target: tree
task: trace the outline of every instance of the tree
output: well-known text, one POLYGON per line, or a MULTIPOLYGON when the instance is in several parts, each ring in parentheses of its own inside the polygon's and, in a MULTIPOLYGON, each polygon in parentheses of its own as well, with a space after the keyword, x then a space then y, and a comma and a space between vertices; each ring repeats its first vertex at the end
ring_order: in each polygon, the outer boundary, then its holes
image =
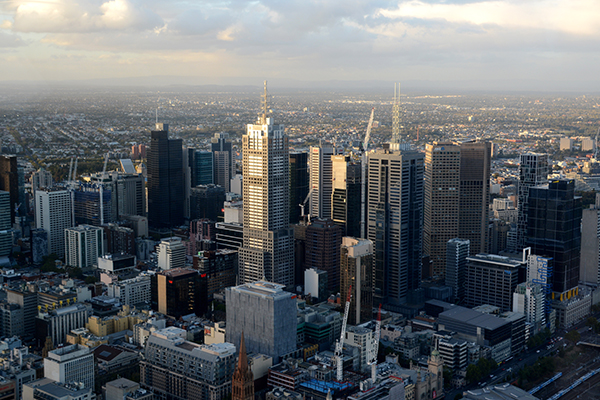
POLYGON ((479 382, 483 376, 483 375, 479 367, 475 364, 469 364, 467 368, 466 374, 466 378, 468 382, 472 384, 473 383, 479 382))
POLYGON ((575 343, 579 342, 580 338, 580 334, 577 330, 573 330, 569 332, 565 335, 565 337, 566 339, 574 343, 575 343))
POLYGON ((86 276, 84 281, 85 281, 86 284, 92 284, 97 282, 97 280, 95 276, 86 276))
POLYGON ((443 371, 444 387, 447 391, 448 390, 452 388, 452 384, 453 372, 451 368, 444 366, 443 371))

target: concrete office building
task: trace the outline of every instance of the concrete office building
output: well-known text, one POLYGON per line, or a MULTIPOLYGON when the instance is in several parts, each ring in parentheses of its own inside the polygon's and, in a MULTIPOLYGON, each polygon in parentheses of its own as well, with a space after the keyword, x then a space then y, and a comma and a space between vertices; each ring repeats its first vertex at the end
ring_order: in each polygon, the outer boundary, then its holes
POLYGON ((332 202, 332 220, 341 227, 343 236, 354 237, 360 237, 361 199, 361 183, 362 175, 361 164, 351 162, 349 156, 332 156, 333 183, 332 202))
MULTIPOLYGON (((308 156, 308 152, 291 152, 289 156, 290 168, 290 223, 297 223, 300 219, 301 209, 299 205, 302 204, 309 192, 308 156)), ((310 210, 309 203, 304 206, 305 214, 309 214, 310 210)))
POLYGON ((32 260, 34 264, 40 264, 43 262, 43 258, 48 255, 48 233, 43 229, 36 229, 31 229, 31 246, 32 260))
POLYGON ((312 194, 310 200, 310 215, 314 218, 332 218, 331 208, 332 204, 333 178, 332 161, 331 156, 335 155, 335 148, 330 143, 320 140, 319 146, 310 146, 310 189, 312 189, 312 194))
POLYGON ((265 354, 273 358, 275 364, 282 356, 296 350, 296 334, 297 324, 295 295, 284 290, 284 286, 263 281, 226 288, 227 319, 226 340, 231 343, 240 343, 243 330, 247 348, 249 352, 265 354))
POLYGON ((31 186, 33 193, 39 189, 45 188, 49 188, 53 187, 53 180, 51 172, 44 169, 45 168, 41 168, 31 174, 30 180, 31 186))
POLYGON ((370 240, 364 239, 358 239, 350 237, 343 237, 341 247, 341 264, 340 268, 341 278, 340 292, 341 298, 344 302, 351 286, 352 296, 348 319, 348 323, 352 325, 357 325, 370 321, 373 317, 373 290, 372 286, 373 244, 370 240))
POLYGON ((599 192, 596 196, 596 200, 594 205, 587 209, 582 209, 581 232, 581 249, 580 272, 580 280, 585 283, 596 285, 600 284, 600 194, 599 192))
POLYGON ((35 400, 39 399, 50 400, 86 400, 91 399, 94 395, 92 387, 85 387, 76 383, 68 383, 66 384, 60 383, 48 378, 42 378, 23 385, 23 400, 35 400))
POLYGON ((517 248, 512 250, 517 252, 526 247, 526 238, 528 234, 529 188, 544 184, 548 181, 549 165, 548 154, 527 153, 520 156, 518 195, 518 201, 517 205, 518 209, 517 234, 517 248))
POLYGON ((219 293, 226 288, 236 285, 236 273, 238 266, 238 252, 230 249, 222 249, 214 251, 200 251, 197 255, 193 256, 193 267, 202 274, 206 274, 208 282, 208 298, 212 299, 215 293, 219 293))
POLYGON ((328 275, 328 290, 333 292, 339 288, 340 282, 340 246, 342 242, 342 228, 338 225, 334 224, 333 220, 316 218, 306 227, 305 236, 305 256, 304 260, 306 269, 311 268, 318 268, 326 271, 328 275))
POLYGON ((38 292, 28 291, 30 290, 6 289, 7 297, 7 301, 12 304, 18 304, 23 310, 23 320, 24 338, 31 338, 35 335, 36 325, 36 317, 38 314, 38 292))
POLYGON ((327 287, 328 275, 326 271, 313 268, 309 268, 304 271, 304 294, 313 298, 317 298, 318 302, 325 301, 330 293, 327 287))
POLYGON ((452 295, 456 302, 463 299, 465 294, 465 284, 467 257, 469 256, 470 250, 470 241, 466 239, 453 238, 447 242, 446 267, 446 273, 445 284, 451 288, 452 288, 452 295))
POLYGON ((433 264, 433 275, 441 277, 445 276, 447 244, 449 240, 459 237, 459 211, 460 187, 461 147, 451 142, 435 142, 426 145, 425 162, 424 210, 423 235, 423 254, 429 256, 433 264))
POLYGON ((110 182, 104 186, 99 183, 89 183, 91 182, 79 183, 72 193, 74 215, 75 225, 83 224, 97 226, 101 226, 106 223, 113 222, 116 220, 116 215, 113 211, 113 201, 112 197, 114 192, 110 182))
POLYGON ((562 300, 568 299, 577 293, 577 287, 579 282, 581 241, 581 219, 582 213, 581 198, 575 195, 575 180, 555 180, 546 185, 537 186, 529 189, 528 205, 527 244, 531 249, 532 254, 553 258, 553 272, 551 280, 552 284, 553 297, 562 300))
POLYGON ((44 360, 44 373, 45 377, 59 383, 68 384, 76 382, 82 382, 85 388, 94 388, 94 379, 95 375, 94 366, 94 357, 90 348, 80 345, 69 345, 48 352, 48 356, 44 360))
POLYGON ((524 314, 526 319, 526 323, 530 326, 530 332, 532 336, 542 331, 545 326, 546 302, 546 296, 543 288, 541 284, 530 282, 523 282, 518 285, 513 296, 513 312, 524 314))
POLYGON ((474 307, 486 304, 498 307, 504 311, 511 311, 513 308, 513 295, 519 282, 519 273, 524 275, 526 263, 506 257, 487 254, 479 254, 476 256, 467 258, 465 280, 465 306, 470 307, 474 307))
POLYGON ((384 150, 368 154, 368 183, 367 196, 368 206, 366 212, 367 238, 373 242, 374 260, 374 304, 400 305, 417 299, 410 298, 420 286, 421 276, 422 252, 423 210, 423 153, 411 150, 392 151, 384 150))
POLYGON ((230 192, 230 183, 231 179, 235 174, 235 167, 233 160, 232 144, 228 133, 215 133, 214 137, 211 140, 211 149, 213 157, 213 183, 224 188, 226 192, 230 192))
POLYGON ((158 267, 162 270, 167 270, 175 268, 181 268, 185 267, 186 248, 180 237, 163 238, 160 243, 157 256, 158 260, 158 267))
POLYGON ((65 247, 66 251, 65 260, 66 265, 85 269, 97 266, 98 258, 104 256, 104 237, 102 228, 89 225, 79 225, 65 230, 65 247))
POLYGON ((149 304, 151 300, 151 277, 146 275, 142 275, 137 277, 120 281, 118 281, 108 285, 108 296, 119 299, 120 303, 124 305, 128 305, 132 307, 142 304, 149 304))
POLYGON ((294 242, 293 230, 289 225, 289 159, 288 140, 282 124, 275 124, 272 118, 267 116, 267 96, 265 87, 263 109, 256 124, 247 124, 247 132, 242 139, 243 165, 243 210, 244 214, 243 227, 243 246, 239 250, 239 283, 247 283, 264 280, 285 285, 294 285, 294 242))
POLYGON ((50 337, 54 346, 61 344, 65 344, 67 335, 74 329, 85 327, 90 313, 90 309, 82 304, 75 304, 75 305, 59 308, 49 311, 40 311, 39 315, 34 319, 35 323, 35 333, 37 342, 40 346, 45 343, 46 337, 50 337))
POLYGON ((48 254, 54 253, 60 258, 65 257, 65 229, 69 228, 73 226, 72 202, 71 195, 67 190, 53 189, 40 189, 35 192, 36 199, 35 204, 36 209, 35 213, 36 217, 36 228, 45 230, 48 235, 48 254))
POLYGON ((152 391, 157 395, 166 398, 175 398, 195 400, 218 400, 226 397, 231 394, 231 378, 236 365, 236 347, 230 343, 224 343, 208 345, 199 345, 184 339, 186 331, 178 328, 171 327, 154 332, 147 340, 145 350, 145 359, 140 362, 140 383, 142 387, 152 391))
POLYGON ((156 123, 156 130, 151 132, 151 144, 148 152, 147 165, 148 220, 150 226, 162 228, 180 225, 183 221, 184 203, 184 185, 183 178, 182 145, 182 139, 169 139, 168 130, 168 124, 156 123))

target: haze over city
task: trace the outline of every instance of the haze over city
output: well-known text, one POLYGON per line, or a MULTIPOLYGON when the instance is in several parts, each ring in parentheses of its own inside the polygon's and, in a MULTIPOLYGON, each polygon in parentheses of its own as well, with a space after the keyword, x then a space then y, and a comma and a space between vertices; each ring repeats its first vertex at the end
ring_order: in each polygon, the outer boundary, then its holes
POLYGON ((402 80, 406 89, 440 89, 531 91, 600 91, 596 72, 600 26, 600 8, 594 0, 476 1, 365 1, 333 0, 324 2, 308 1, 237 1, 37 0, 5 0, 0 3, 0 80, 6 83, 24 82, 40 84, 71 83, 75 82, 114 85, 216 84, 225 85, 254 85, 268 77, 273 87, 389 87, 389 82, 402 80))

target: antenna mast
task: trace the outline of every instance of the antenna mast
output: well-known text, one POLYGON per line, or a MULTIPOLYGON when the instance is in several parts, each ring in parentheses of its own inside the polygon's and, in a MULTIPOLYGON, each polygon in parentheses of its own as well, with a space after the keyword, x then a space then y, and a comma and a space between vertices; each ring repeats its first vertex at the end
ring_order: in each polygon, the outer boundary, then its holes
POLYGON ((399 118, 400 104, 399 100, 400 96, 400 83, 394 83, 394 94, 392 114, 392 137, 390 142, 392 150, 398 150, 400 142, 400 125, 399 118))
POLYGON ((267 123, 268 102, 267 87, 267 82, 265 79, 264 84, 264 90, 262 106, 262 113, 260 117, 260 121, 262 125, 267 123))

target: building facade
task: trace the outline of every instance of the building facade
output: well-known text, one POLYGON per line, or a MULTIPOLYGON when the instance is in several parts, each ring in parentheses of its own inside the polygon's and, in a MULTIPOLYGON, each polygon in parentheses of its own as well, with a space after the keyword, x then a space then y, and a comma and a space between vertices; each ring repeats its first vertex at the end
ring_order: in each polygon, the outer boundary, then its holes
POLYGON ((80 225, 65 230, 65 250, 66 248, 65 262, 67 265, 84 269, 90 268, 97 265, 98 257, 104 256, 104 237, 102 228, 89 225, 80 225))
POLYGON ((71 195, 67 190, 51 189, 44 190, 40 189, 35 192, 36 199, 35 203, 36 211, 36 228, 43 229, 47 232, 48 254, 54 253, 60 258, 65 257, 65 229, 69 228, 73 226, 72 202, 71 195))
POLYGON ((211 140, 211 149, 213 157, 213 183, 224 188, 226 192, 230 192, 230 183, 231 179, 235 174, 235 166, 233 162, 232 144, 228 133, 216 133, 211 140))
POLYGON ((333 185, 332 198, 332 220, 341 227, 343 236, 356 237, 360 237, 361 195, 361 178, 362 172, 360 163, 351 163, 348 156, 332 156, 333 185))
POLYGON ((347 237, 343 237, 341 247, 341 254, 340 269, 341 277, 340 294, 343 300, 350 290, 352 296, 348 319, 348 324, 355 325, 370 321, 373 317, 373 288, 372 284, 373 270, 373 244, 370 240, 347 237))
POLYGON ((85 388, 90 388, 94 389, 94 380, 95 376, 94 365, 94 358, 93 354, 89 348, 81 345, 69 345, 48 352, 48 356, 44 360, 44 374, 46 378, 49 378, 56 382, 67 384, 75 382, 82 382, 85 388))
MULTIPOLYGON (((304 201, 309 192, 308 156, 308 153, 304 152, 291 152, 289 156, 290 168, 290 223, 297 223, 300 219, 301 210, 300 206, 304 201)), ((309 214, 310 210, 305 204, 305 214, 309 214)))
POLYGON ((242 139, 243 163, 243 210, 244 214, 243 227, 243 246, 239 251, 239 283, 246 283, 264 280, 286 285, 294 285, 294 262, 293 231, 289 226, 289 158, 288 141, 282 124, 274 124, 273 118, 267 117, 267 97, 265 88, 263 111, 256 124, 248 124, 246 133, 242 139))
POLYGON ((305 233, 305 268, 318 268, 327 272, 328 276, 328 289, 333 292, 339 288, 340 282, 340 246, 342 242, 342 229, 330 219, 325 219, 315 218, 307 227, 305 233))
POLYGON ((529 196, 529 188, 547 183, 549 170, 549 160, 547 154, 528 153, 520 156, 518 195, 518 201, 517 205, 518 209, 517 232, 517 236, 516 240, 517 248, 512 250, 517 252, 526 247, 526 240, 528 228, 529 196))
POLYGON ((467 258, 470 252, 470 240, 455 238, 449 240, 447 244, 445 284, 452 288, 452 295, 455 301, 463 300, 465 293, 465 282, 467 258))
POLYGON ((335 155, 335 148, 331 144, 321 140, 318 146, 310 146, 310 188, 312 192, 310 200, 310 215, 314 218, 331 218, 332 192, 333 191, 332 182, 333 176, 331 156, 335 155))
POLYGON ((373 243, 374 259, 374 302, 397 305, 409 302, 411 294, 420 287, 422 258, 423 200, 423 154, 417 151, 405 150, 394 152, 384 150, 368 154, 368 185, 367 196, 368 206, 366 212, 367 236, 373 243))

